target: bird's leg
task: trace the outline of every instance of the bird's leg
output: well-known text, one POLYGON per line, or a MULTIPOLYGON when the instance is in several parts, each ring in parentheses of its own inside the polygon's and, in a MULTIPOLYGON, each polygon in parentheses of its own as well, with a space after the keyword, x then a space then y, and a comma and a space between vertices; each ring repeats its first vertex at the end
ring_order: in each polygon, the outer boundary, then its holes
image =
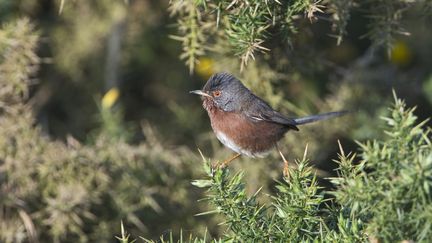
POLYGON ((280 155, 283 160, 284 164, 283 175, 284 177, 289 178, 289 165, 288 167, 289 162, 288 161, 283 154, 279 148, 277 144, 276 143, 276 147, 280 155))
POLYGON ((237 154, 230 158, 226 160, 221 163, 219 163, 215 166, 218 168, 224 168, 231 162, 241 156, 240 152, 239 154, 238 152, 237 154))

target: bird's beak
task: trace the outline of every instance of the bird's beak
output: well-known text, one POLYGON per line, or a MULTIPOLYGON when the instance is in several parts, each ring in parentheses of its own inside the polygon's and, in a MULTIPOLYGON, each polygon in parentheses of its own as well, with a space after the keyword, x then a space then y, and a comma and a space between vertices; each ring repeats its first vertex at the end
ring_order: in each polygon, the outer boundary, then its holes
POLYGON ((211 96, 205 92, 204 92, 201 90, 192 90, 194 91, 190 91, 189 93, 198 95, 203 96, 209 97, 212 98, 212 96, 211 96))

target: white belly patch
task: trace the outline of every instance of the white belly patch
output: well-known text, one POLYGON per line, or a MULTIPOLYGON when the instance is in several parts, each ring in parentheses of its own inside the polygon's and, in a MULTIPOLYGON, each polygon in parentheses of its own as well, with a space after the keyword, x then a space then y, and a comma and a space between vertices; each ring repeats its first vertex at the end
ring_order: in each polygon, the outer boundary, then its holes
POLYGON ((264 152, 252 153, 249 151, 243 149, 239 146, 233 141, 227 137, 224 133, 220 132, 215 132, 216 136, 221 143, 223 144, 227 147, 236 152, 249 157, 258 157, 262 158, 263 157, 269 153, 269 151, 264 152))

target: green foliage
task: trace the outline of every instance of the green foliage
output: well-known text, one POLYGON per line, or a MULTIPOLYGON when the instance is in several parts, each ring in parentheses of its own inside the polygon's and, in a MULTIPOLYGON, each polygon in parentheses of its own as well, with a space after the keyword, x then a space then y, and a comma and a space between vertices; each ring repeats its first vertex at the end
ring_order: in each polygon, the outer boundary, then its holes
POLYGON ((371 141, 360 144, 361 150, 360 156, 361 160, 358 165, 353 164, 354 159, 358 156, 342 154, 340 161, 341 177, 333 179, 334 183, 338 185, 338 190, 334 193, 340 204, 350 209, 351 218, 362 219, 366 224, 365 231, 372 237, 385 242, 391 242, 405 240, 412 240, 416 242, 426 242, 432 240, 432 216, 431 211, 432 193, 431 189, 432 183, 432 144, 430 138, 430 129, 422 128, 426 121, 416 124, 417 117, 413 113, 415 109, 407 109, 405 103, 395 96, 395 103, 390 116, 382 118, 387 122, 386 134, 388 138, 384 141, 371 141))
POLYGON ((322 1, 318 0, 264 1, 221 0, 217 1, 204 0, 200 1, 190 0, 176 0, 171 2, 171 15, 178 15, 178 26, 180 36, 175 36, 176 40, 182 41, 183 49, 182 59, 186 59, 191 72, 198 61, 198 57, 203 55, 206 48, 213 50, 219 45, 230 44, 230 52, 240 57, 242 70, 250 59, 255 59, 256 52, 263 53, 292 42, 293 35, 297 33, 300 26, 304 24, 302 20, 307 19, 311 22, 321 19, 330 20, 338 44, 340 44, 343 38, 347 33, 347 25, 353 12, 359 10, 365 13, 364 17, 368 19, 368 33, 363 33, 372 40, 374 45, 385 46, 389 52, 396 35, 409 35, 402 27, 401 21, 407 11, 417 6, 422 7, 430 14, 429 1, 389 0, 385 1, 377 0, 364 1, 342 0, 332 0, 322 1), (206 39, 215 39, 214 44, 209 46, 206 39), (272 39, 279 39, 283 37, 284 41, 279 40, 275 47, 272 39), (209 26, 216 26, 217 30, 209 31, 209 26))
POLYGON ((128 242, 132 243, 136 241, 134 240, 130 241, 129 239, 130 235, 128 234, 127 233, 124 228, 123 222, 121 222, 121 236, 116 236, 116 238, 120 241, 118 242, 124 243, 128 243, 128 242))
POLYGON ((204 168, 208 179, 193 181, 194 186, 207 188, 207 196, 204 200, 215 209, 199 215, 215 213, 223 215, 225 228, 224 234, 220 241, 237 242, 361 242, 378 240, 380 242, 398 242, 402 241, 429 242, 432 238, 431 232, 432 222, 431 206, 432 202, 432 144, 430 140, 430 129, 423 128, 425 121, 417 124, 413 109, 407 109, 405 103, 395 96, 395 103, 390 116, 382 118, 387 122, 386 139, 381 141, 376 140, 360 144, 360 156, 353 154, 346 154, 342 148, 338 163, 338 177, 330 179, 337 188, 333 191, 327 191, 319 187, 314 175, 305 158, 297 162, 297 169, 290 169, 290 176, 277 184, 276 194, 270 197, 270 203, 258 203, 259 190, 251 196, 247 195, 241 171, 230 176, 228 169, 211 170, 210 161, 204 160, 204 168), (334 194, 334 198, 324 199, 326 193, 334 194), (357 157, 362 158, 357 163, 357 157))
MULTIPOLYGON (((209 242, 207 239, 207 234, 205 234, 203 238, 196 237, 191 234, 187 235, 181 230, 179 235, 180 235, 178 240, 175 240, 172 232, 170 232, 168 238, 161 236, 157 241, 153 240, 146 239, 141 237, 142 241, 146 243, 186 243, 184 242, 191 243, 204 243, 209 242)), ((223 242, 220 240, 213 240, 210 242, 223 242)))
POLYGON ((171 38, 182 42, 183 48, 183 52, 180 57, 181 59, 185 59, 187 64, 189 68, 190 73, 192 73, 198 57, 204 54, 206 39, 204 34, 204 30, 208 30, 208 26, 203 25, 201 21, 200 11, 194 3, 194 1, 188 1, 176 1, 170 6, 170 10, 172 14, 179 14, 178 21, 179 31, 181 35, 179 36, 172 35, 171 38))
POLYGON ((303 160, 296 169, 291 170, 290 175, 289 182, 284 184, 280 183, 277 187, 278 193, 273 197, 276 214, 274 225, 279 229, 275 232, 276 239, 282 240, 284 238, 294 242, 305 241, 309 241, 322 236, 327 232, 323 230, 324 222, 322 217, 320 217, 321 211, 320 207, 324 202, 323 195, 318 193, 319 187, 310 167, 303 160))
POLYGON ((347 227, 343 217, 337 218, 334 210, 332 211, 326 204, 322 193, 314 175, 305 158, 297 162, 298 169, 290 169, 290 177, 285 179, 276 186, 277 191, 275 195, 270 197, 271 203, 263 204, 258 202, 259 190, 251 196, 247 195, 243 181, 242 183, 243 174, 239 172, 230 177, 228 169, 218 170, 210 169, 209 161, 204 161, 204 166, 207 173, 208 179, 194 181, 193 184, 199 187, 207 188, 207 196, 205 200, 215 209, 198 215, 203 215, 217 213, 223 215, 225 220, 222 224, 226 226, 223 237, 218 241, 227 242, 282 242, 286 241, 295 242, 322 242, 338 240, 340 236, 338 227, 328 224, 330 219, 345 226, 345 239, 361 237, 360 232, 356 232, 351 227, 347 227))
POLYGON ((216 208, 215 211, 206 212, 202 214, 219 213, 227 217, 225 222, 223 223, 227 225, 227 229, 235 233, 228 236, 228 239, 236 240, 243 239, 254 239, 260 241, 265 241, 269 240, 269 227, 268 223, 265 219, 266 208, 258 204, 256 200, 256 194, 251 197, 247 196, 244 185, 241 181, 243 176, 241 172, 236 174, 231 178, 229 180, 227 170, 220 170, 212 171, 207 169, 208 174, 212 180, 196 181, 194 184, 201 187, 209 187, 209 191, 210 193, 206 199, 216 208))
POLYGON ((104 46, 100 44, 105 41, 105 37, 109 34, 113 24, 125 18, 126 10, 122 1, 105 0, 96 2, 84 1, 80 1, 79 4, 72 1, 58 2, 63 7, 59 7, 63 12, 58 16, 63 21, 70 24, 59 26, 55 26, 50 33, 53 40, 52 47, 55 54, 52 58, 55 63, 62 72, 70 75, 75 82, 82 82, 82 80, 92 78, 98 78, 98 73, 103 72, 103 67, 99 59, 104 58, 101 51, 104 46), (94 70, 87 71, 83 68, 82 64, 90 65, 97 62, 94 70))
MULTIPOLYGON (((181 178, 189 178, 194 173, 186 163, 197 158, 185 148, 167 149, 161 144, 150 125, 143 125, 143 132, 147 141, 135 145, 127 144, 117 131, 122 127, 118 118, 96 135, 91 144, 82 144, 69 135, 65 141, 54 141, 44 134, 40 126, 35 125, 35 120, 27 94, 34 72, 38 68, 39 60, 35 54, 38 37, 28 20, 22 19, 6 25, 0 30, 1 44, 0 81, 1 93, 0 142, 0 242, 7 242, 83 242, 94 241, 103 242, 111 239, 119 220, 123 219, 134 232, 150 232, 158 228, 151 225, 165 214, 169 214, 172 222, 178 219, 182 213, 195 211, 188 201, 194 198, 193 192, 187 189, 189 185, 188 181, 181 178), (173 210, 179 207, 183 210, 173 210)), ((106 107, 104 119, 115 118, 116 114, 109 115, 110 109, 106 107)))
POLYGON ((277 1, 254 1, 250 2, 246 1, 199 1, 190 0, 186 1, 172 1, 171 6, 171 13, 180 15, 178 24, 180 32, 184 37, 175 37, 183 42, 183 58, 187 57, 187 63, 192 71, 199 56, 204 55, 203 50, 196 52, 195 50, 200 47, 200 40, 206 40, 203 36, 211 34, 217 37, 225 38, 230 44, 235 55, 241 57, 241 67, 247 64, 250 59, 255 59, 255 52, 264 52, 270 50, 262 45, 268 38, 270 34, 268 29, 273 26, 277 26, 292 31, 294 27, 292 23, 294 15, 308 11, 310 16, 319 9, 316 2, 302 1, 294 1, 288 4, 277 1), (206 31, 206 26, 214 26, 226 33, 206 31), (190 13, 187 18, 188 21, 181 20, 185 13, 190 13), (196 42, 186 41, 189 37, 195 37, 190 39, 196 42), (193 34, 200 29, 200 35, 193 34))
POLYGON ((179 150, 172 153, 165 153, 162 145, 149 135, 149 143, 133 146, 102 136, 98 137, 94 145, 82 145, 70 138, 69 143, 54 142, 44 138, 38 129, 33 128, 31 116, 7 115, 0 123, 6 129, 0 129, 0 157, 2 158, 1 201, 0 205, 5 213, 1 221, 6 224, 0 232, 10 234, 11 239, 4 235, 0 236, 5 241, 15 241, 24 230, 40 234, 41 239, 89 241, 93 239, 102 240, 102 237, 110 238, 114 225, 119 219, 123 219, 141 231, 147 231, 150 226, 141 215, 163 215, 166 210, 171 211, 165 203, 169 202, 176 205, 182 205, 191 196, 185 186, 186 181, 181 182, 179 178, 191 173, 183 170, 188 152, 179 150), (30 230, 22 227, 25 222, 18 217, 20 211, 27 214, 34 228, 30 230), (170 175, 174 170, 177 175, 175 181, 170 175))
POLYGON ((40 61, 34 51, 38 43, 39 35, 38 33, 34 31, 34 26, 30 23, 29 19, 24 18, 16 22, 5 24, 4 25, 0 33, 0 88, 0 107, 3 109, 7 109, 6 102, 11 103, 16 103, 28 97, 29 87, 32 77, 37 70, 40 61))

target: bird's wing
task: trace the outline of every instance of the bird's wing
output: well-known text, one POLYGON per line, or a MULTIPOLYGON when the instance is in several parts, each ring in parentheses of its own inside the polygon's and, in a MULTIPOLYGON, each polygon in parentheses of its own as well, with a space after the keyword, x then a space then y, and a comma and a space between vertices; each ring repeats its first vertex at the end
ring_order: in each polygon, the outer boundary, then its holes
POLYGON ((295 120, 287 117, 278 112, 274 110, 264 101, 258 97, 256 97, 255 102, 252 102, 252 104, 244 110, 244 114, 250 119, 253 121, 264 121, 276 123, 287 126, 289 128, 298 131, 297 124, 295 120))

